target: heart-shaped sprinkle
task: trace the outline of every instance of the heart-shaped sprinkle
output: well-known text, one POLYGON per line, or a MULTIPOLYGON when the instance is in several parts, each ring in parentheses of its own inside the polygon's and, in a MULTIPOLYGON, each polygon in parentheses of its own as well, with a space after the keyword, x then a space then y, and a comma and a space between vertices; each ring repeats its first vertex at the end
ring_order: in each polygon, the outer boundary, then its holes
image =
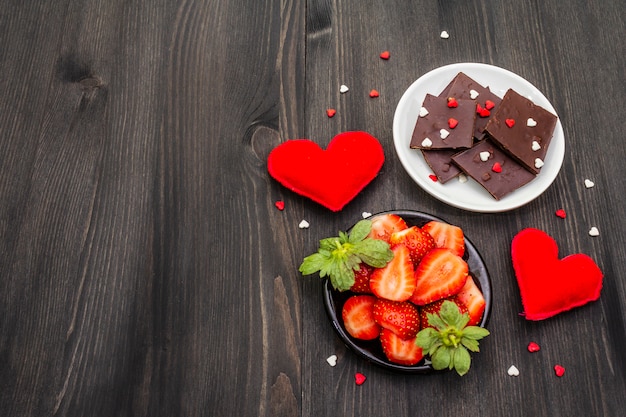
POLYGON ((488 109, 484 108, 478 113, 480 115, 478 116, 485 118, 490 116, 490 111, 488 109))
POLYGON ((336 115, 336 110, 331 108, 330 108, 326 110, 326 113, 329 118, 331 118, 336 115))
POLYGON ((540 158, 536 158, 534 162, 534 164, 535 168, 539 169, 544 166, 544 162, 540 158))
POLYGON ((358 371, 355 375, 355 381, 356 385, 362 385, 366 380, 366 376, 359 372, 358 371))
POLYGON ((509 128, 512 128, 515 124, 515 120, 513 119, 507 119, 506 118, 505 123, 509 128))
POLYGON ((421 146, 427 148, 431 147, 433 143, 432 142, 429 138, 425 138, 421 143, 421 146))
POLYGON ((527 350, 532 353, 537 352, 540 350, 540 346, 535 342, 530 342, 527 347, 527 350))
POLYGON ((349 90, 349 88, 345 85, 341 85, 339 90, 341 94, 348 92, 349 90))
POLYGON ((495 103, 494 102, 490 100, 486 100, 485 103, 485 108, 488 110, 490 110, 494 108, 495 107, 495 103))
POLYGON ((595 183, 592 181, 588 179, 585 179, 584 182, 584 184, 586 188, 590 188, 594 187, 595 183))
POLYGON ((511 376, 515 377, 519 376, 519 372, 518 368, 513 365, 511 365, 507 371, 508 375, 511 376))
POLYGON ((310 224, 306 220, 302 220, 299 224, 298 227, 301 229, 305 229, 309 228, 310 224))
POLYGON ((502 172, 502 168, 500 163, 499 162, 495 162, 492 167, 492 171, 498 173, 502 172))
POLYGON ((380 58, 384 60, 388 60, 390 57, 390 52, 388 51, 384 51, 380 54, 380 58))
POLYGON ((599 236, 599 231, 596 226, 592 227, 591 228, 588 233, 590 236, 594 237, 599 236))
POLYGON ((372 216, 372 213, 368 212, 363 212, 362 214, 362 218, 364 219, 368 218, 372 216))
POLYGON ((458 107, 458 102, 455 98, 451 97, 450 96, 447 100, 447 106, 450 108, 454 108, 458 107))
POLYGON ((436 175, 432 174, 430 174, 429 177, 433 182, 437 182, 438 181, 438 177, 436 175))
POLYGON ((461 173, 461 174, 458 175, 458 181, 461 183, 466 183, 467 181, 468 180, 466 175, 461 173))
POLYGON ((279 210, 281 211, 284 210, 285 205, 284 201, 280 201, 280 200, 275 202, 275 207, 279 210))
POLYGON ((561 377, 563 376, 565 372, 565 368, 562 366, 557 364, 557 365, 554 366, 554 371, 557 377, 561 377))
POLYGON ((534 127, 538 124, 537 123, 533 118, 528 118, 527 121, 527 126, 530 127, 534 127))
POLYGON ((458 124, 458 120, 457 120, 453 118, 449 118, 448 121, 448 126, 452 129, 454 129, 458 124))
POLYGON ((483 151, 479 153, 479 154, 481 161, 486 162, 489 158, 491 155, 491 153, 487 151, 483 151))
POLYGON ((564 209, 558 209, 555 213, 557 217, 564 219, 566 218, 566 213, 564 209))
POLYGON ((470 93, 470 98, 472 99, 476 99, 479 95, 479 93, 475 90, 471 89, 473 90, 470 90, 469 95, 470 93))
POLYGON ((533 151, 537 151, 541 149, 541 145, 536 141, 533 141, 531 147, 531 148, 533 151))
POLYGON ((440 129, 440 135, 441 139, 445 139, 449 136, 450 132, 445 129, 440 129))
POLYGON ((334 355, 329 356, 326 360, 328 364, 332 367, 335 367, 337 363, 337 356, 333 354, 334 355))
POLYGON ((370 97, 373 98, 379 97, 379 92, 377 90, 373 89, 372 89, 369 94, 370 97))
POLYGON ((440 33, 440 37, 443 39, 448 39, 449 37, 449 33, 445 30, 440 33))

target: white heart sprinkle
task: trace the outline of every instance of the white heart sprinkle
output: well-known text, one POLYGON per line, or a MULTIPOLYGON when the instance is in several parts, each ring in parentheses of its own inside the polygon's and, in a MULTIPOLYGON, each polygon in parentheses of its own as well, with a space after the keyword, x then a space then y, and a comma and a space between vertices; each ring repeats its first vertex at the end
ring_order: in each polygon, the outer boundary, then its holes
POLYGON ((514 365, 510 365, 512 366, 507 370, 507 372, 509 376, 513 376, 515 377, 519 376, 519 372, 518 367, 517 369, 514 365))
POLYGON ((364 218, 364 219, 372 216, 372 213, 368 212, 363 212, 362 214, 362 218, 364 218))
POLYGON ((309 228, 310 224, 305 220, 303 220, 299 223, 298 227, 301 229, 304 229, 309 228))
POLYGON ((459 182, 462 183, 466 183, 467 181, 468 180, 466 175, 464 174, 459 174, 458 179, 459 182))
POLYGON ((448 39, 449 37, 449 33, 445 30, 441 32, 440 37, 443 39, 448 39))
POLYGON ((594 236, 599 236, 599 230, 594 226, 593 228, 592 226, 588 233, 591 236, 596 237, 594 236))
POLYGON ((440 136, 442 139, 446 139, 449 136, 450 132, 445 129, 441 129, 440 132, 440 136))
POLYGON ((349 88, 345 85, 341 85, 339 90, 342 94, 347 92, 348 90, 349 92, 349 88))
POLYGON ((334 355, 329 356, 326 360, 329 365, 333 367, 336 366, 337 362, 337 356, 333 354, 334 355))
POLYGON ((533 118, 528 118, 527 121, 527 126, 530 127, 534 127, 538 124, 537 123, 533 118))
POLYGON ((541 149, 541 145, 536 141, 533 141, 531 147, 533 151, 537 151, 537 150, 541 149))
POLYGON ((424 107, 421 107, 419 112, 419 116, 422 117, 424 117, 428 115, 429 114, 428 110, 424 107))
POLYGON ((428 138, 426 138, 422 141, 421 146, 424 147, 428 148, 432 146, 432 141, 428 138))
POLYGON ((592 181, 588 179, 585 179, 584 184, 586 188, 590 188, 594 187, 595 183, 592 181))
POLYGON ((470 90, 470 98, 472 99, 476 99, 479 95, 479 93, 475 90, 471 89, 473 90, 470 90))
POLYGON ((479 156, 480 156, 481 161, 486 162, 489 158, 491 154, 487 151, 482 151, 484 152, 480 152, 479 156))
POLYGON ((544 165, 544 163, 540 158, 536 158, 534 162, 534 164, 535 168, 539 169, 540 168, 544 165))

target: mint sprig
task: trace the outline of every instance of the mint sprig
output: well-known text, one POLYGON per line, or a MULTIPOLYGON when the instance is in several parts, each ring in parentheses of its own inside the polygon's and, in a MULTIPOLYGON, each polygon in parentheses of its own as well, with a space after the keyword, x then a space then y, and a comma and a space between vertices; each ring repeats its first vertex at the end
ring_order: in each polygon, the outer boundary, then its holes
POLYGON ((339 291, 345 291, 351 288, 355 280, 354 271, 360 270, 360 264, 364 263, 376 268, 382 268, 393 258, 393 254, 388 243, 384 241, 368 237, 373 223, 369 220, 361 220, 351 229, 350 234, 340 231, 339 236, 321 239, 318 252, 304 258, 299 270, 304 276, 319 272, 321 278, 328 276, 333 287, 339 291))
POLYGON ((428 324, 435 327, 428 327, 417 333, 416 344, 422 348, 424 353, 430 355, 433 368, 437 370, 447 369, 455 369, 459 375, 463 376, 469 371, 471 362, 470 352, 479 352, 479 346, 478 341, 490 334, 488 330, 477 326, 467 326, 469 319, 469 314, 461 314, 460 310, 454 302, 447 300, 442 303, 439 314, 427 313, 428 324))

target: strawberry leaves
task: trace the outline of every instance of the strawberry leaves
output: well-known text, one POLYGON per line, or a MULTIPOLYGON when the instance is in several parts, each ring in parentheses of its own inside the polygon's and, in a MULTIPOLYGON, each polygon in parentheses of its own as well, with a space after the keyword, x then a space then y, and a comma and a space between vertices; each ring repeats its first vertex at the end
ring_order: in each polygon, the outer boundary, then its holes
POLYGON ((321 240, 318 252, 304 258, 299 270, 304 276, 319 272, 321 278, 328 276, 333 287, 339 291, 348 291, 355 281, 354 270, 358 271, 362 262, 376 268, 382 268, 393 258, 393 254, 388 243, 384 241, 368 237, 373 223, 369 220, 360 220, 349 233, 340 231, 338 237, 332 237, 321 240))
POLYGON ((433 368, 437 370, 447 369, 455 369, 460 376, 465 375, 469 370, 471 362, 470 352, 479 352, 478 341, 490 334, 488 330, 477 326, 467 326, 470 315, 461 313, 458 307, 454 302, 446 300, 442 305, 439 314, 427 314, 428 322, 432 327, 425 328, 418 333, 416 339, 416 344, 423 349, 424 354, 430 355, 433 368))

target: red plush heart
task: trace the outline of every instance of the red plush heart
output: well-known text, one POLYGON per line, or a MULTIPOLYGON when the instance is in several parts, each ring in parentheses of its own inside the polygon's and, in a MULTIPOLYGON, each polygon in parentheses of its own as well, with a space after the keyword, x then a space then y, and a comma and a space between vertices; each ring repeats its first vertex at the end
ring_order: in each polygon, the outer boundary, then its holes
POLYGON ((365 132, 356 131, 341 133, 333 138, 326 150, 322 150, 317 144, 307 139, 290 140, 281 144, 272 150, 268 158, 268 170, 271 176, 284 186, 334 211, 339 211, 349 202, 370 182, 376 177, 384 162, 383 148, 376 138, 365 132))
POLYGON ((589 256, 582 254, 575 254, 559 259, 557 243, 543 231, 531 228, 527 228, 521 231, 514 237, 511 248, 512 260, 521 295, 525 318, 529 320, 541 320, 582 305, 599 298, 602 285, 603 276, 602 272, 593 260, 589 256))

